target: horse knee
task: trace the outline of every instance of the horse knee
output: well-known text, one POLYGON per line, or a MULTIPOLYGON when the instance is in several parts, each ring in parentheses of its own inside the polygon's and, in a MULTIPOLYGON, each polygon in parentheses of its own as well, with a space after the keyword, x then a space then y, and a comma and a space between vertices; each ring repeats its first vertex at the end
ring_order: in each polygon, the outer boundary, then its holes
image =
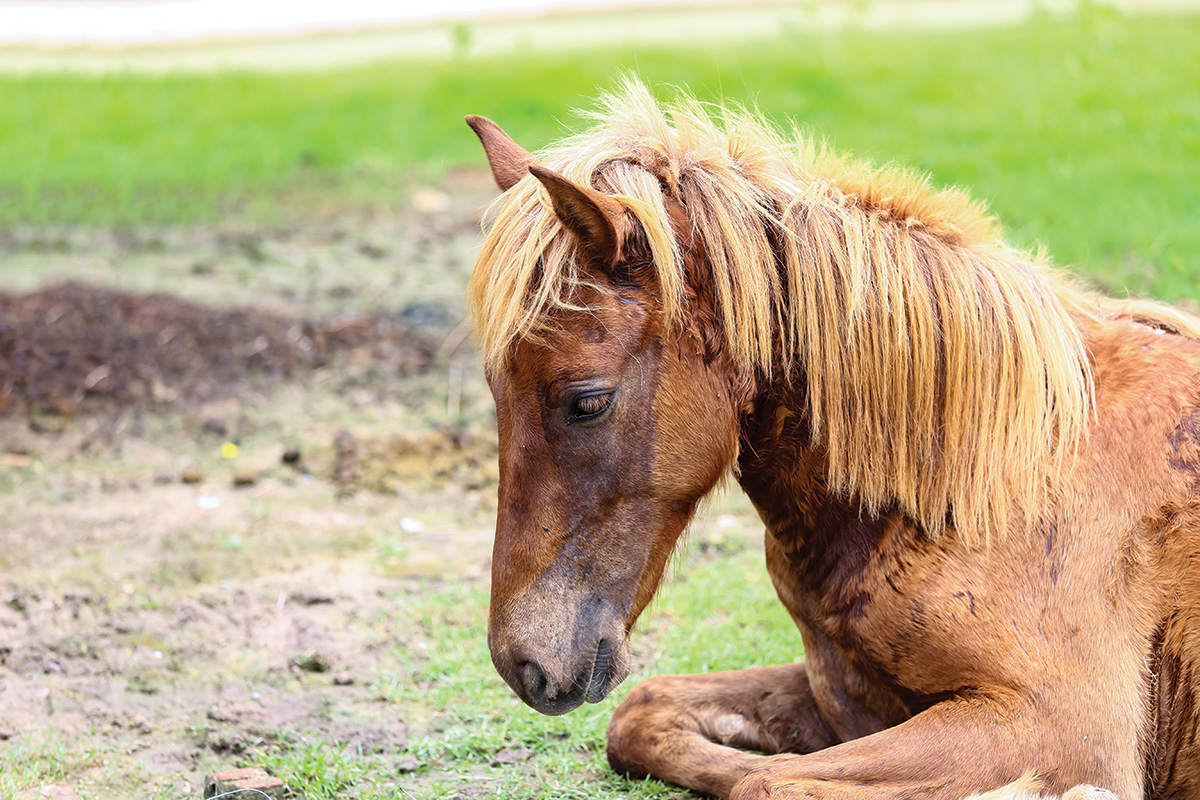
POLYGON ((646 680, 638 684, 619 705, 613 715, 609 730, 610 736, 615 728, 644 727, 658 727, 669 726, 674 713, 685 704, 681 703, 677 687, 680 680, 675 676, 658 676, 646 680))
POLYGON ((607 756, 611 767, 620 774, 639 779, 651 774, 648 765, 649 757, 660 736, 670 726, 661 718, 665 710, 662 695, 667 680, 663 676, 646 680, 635 687, 616 709, 609 724, 607 734, 607 756))
MULTIPOLYGON (((779 788, 779 776, 775 774, 770 765, 748 771, 734 786, 728 800, 767 800, 781 795, 775 791, 779 788)), ((790 799, 810 798, 817 796, 809 792, 802 791, 797 784, 797 790, 786 795, 790 799)))
MULTIPOLYGON (((615 710, 607 730, 606 741, 607 758, 612 769, 619 774, 636 779, 646 778, 650 773, 643 755, 651 744, 647 739, 648 731, 643 722, 640 704, 630 704, 628 698, 615 710)), ((637 687, 629 696, 637 693, 637 687)))
POLYGON ((606 754, 611 769, 618 774, 636 780, 644 779, 652 774, 644 756, 645 748, 639 740, 637 735, 621 734, 614 735, 611 728, 607 739, 606 754))

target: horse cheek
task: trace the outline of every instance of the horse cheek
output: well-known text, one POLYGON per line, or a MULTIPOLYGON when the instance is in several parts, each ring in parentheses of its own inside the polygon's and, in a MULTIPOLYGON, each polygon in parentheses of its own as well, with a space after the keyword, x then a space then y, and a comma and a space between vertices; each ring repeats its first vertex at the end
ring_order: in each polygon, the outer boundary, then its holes
POLYGON ((666 355, 660 387, 655 400, 656 429, 655 436, 654 480, 663 496, 692 505, 710 491, 729 469, 737 454, 738 431, 737 418, 727 379, 697 354, 690 355, 665 347, 666 355))

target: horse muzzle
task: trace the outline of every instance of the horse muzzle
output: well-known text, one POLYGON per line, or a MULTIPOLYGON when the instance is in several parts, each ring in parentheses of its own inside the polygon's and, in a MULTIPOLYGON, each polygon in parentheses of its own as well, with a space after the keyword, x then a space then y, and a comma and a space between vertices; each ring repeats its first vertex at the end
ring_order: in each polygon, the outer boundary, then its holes
POLYGON ((614 616, 599 626, 589 625, 571 630, 559 630, 526 617, 516 624, 491 624, 488 637, 493 663, 501 676, 527 705, 546 715, 560 715, 575 709, 585 702, 596 703, 601 701, 629 675, 630 656, 623 620, 614 616))

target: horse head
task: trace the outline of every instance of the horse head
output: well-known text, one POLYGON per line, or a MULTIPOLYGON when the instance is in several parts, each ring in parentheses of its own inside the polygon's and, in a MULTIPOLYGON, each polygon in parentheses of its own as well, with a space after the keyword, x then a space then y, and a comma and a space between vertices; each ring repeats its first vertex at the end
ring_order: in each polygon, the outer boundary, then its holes
MULTIPOLYGON (((628 632, 656 591, 669 558, 697 504, 726 471, 736 454, 738 410, 729 378, 697 323, 673 324, 663 316, 663 291, 653 268, 653 248, 626 199, 571 180, 539 164, 490 120, 468 117, 486 151, 497 184, 503 192, 523 181, 537 181, 538 212, 550 217, 573 279, 534 330, 514 338, 501 356, 488 361, 487 376, 497 407, 500 473, 498 518, 494 545, 488 640, 495 668, 526 703, 544 714, 561 714, 605 696, 630 673, 628 632)), ((689 259, 687 222, 676 212, 676 241, 689 259)), ((475 298, 490 291, 481 272, 487 245, 473 276, 475 298)))

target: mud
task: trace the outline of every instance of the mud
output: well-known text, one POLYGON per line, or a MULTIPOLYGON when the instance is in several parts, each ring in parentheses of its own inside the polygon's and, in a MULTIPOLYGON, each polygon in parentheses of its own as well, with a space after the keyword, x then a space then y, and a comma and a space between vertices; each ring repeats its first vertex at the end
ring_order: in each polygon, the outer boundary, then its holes
POLYGON ((245 391, 247 383, 293 378, 327 364, 340 353, 361 368, 345 377, 348 381, 359 380, 367 370, 386 371, 402 379, 428 369, 440 340, 406 321, 404 312, 330 320, 289 317, 249 307, 237 309, 210 308, 163 294, 135 295, 102 287, 72 282, 28 294, 0 294, 0 413, 72 415, 114 408, 180 402, 200 402, 245 391))

